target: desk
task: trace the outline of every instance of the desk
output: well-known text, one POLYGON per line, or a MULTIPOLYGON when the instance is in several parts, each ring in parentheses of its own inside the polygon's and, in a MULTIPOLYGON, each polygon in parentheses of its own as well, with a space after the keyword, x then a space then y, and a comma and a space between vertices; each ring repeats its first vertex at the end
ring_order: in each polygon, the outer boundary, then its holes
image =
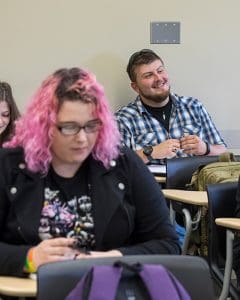
POLYGON ((217 225, 225 227, 227 231, 226 236, 226 257, 224 275, 223 285, 221 293, 219 300, 223 300, 227 299, 229 292, 231 276, 232 268, 233 250, 233 246, 234 234, 236 231, 240 231, 240 218, 217 218, 215 221, 217 225))
POLYGON ((208 199, 207 192, 205 191, 190 191, 186 190, 170 189, 162 189, 164 196, 170 200, 179 201, 183 203, 196 205, 199 206, 207 206, 208 204, 208 199))
POLYGON ((160 183, 166 183, 166 178, 167 177, 163 176, 156 175, 154 176, 157 182, 160 183))
POLYGON ((165 197, 170 200, 170 215, 172 222, 176 219, 175 218, 172 207, 172 201, 176 201, 187 204, 194 205, 198 206, 198 210, 196 215, 193 220, 188 209, 183 207, 182 211, 185 217, 185 226, 186 232, 183 244, 182 251, 182 255, 186 255, 192 230, 196 230, 198 227, 200 221, 201 215, 201 211, 203 206, 208 206, 208 199, 207 192, 205 191, 193 191, 173 189, 162 189, 162 191, 165 197))
POLYGON ((10 296, 17 297, 36 297, 37 291, 37 284, 36 280, 27 278, 22 278, 7 276, 0 276, 0 295, 10 296))
POLYGON ((215 221, 217 225, 225 227, 231 229, 240 230, 240 218, 217 218, 215 221))

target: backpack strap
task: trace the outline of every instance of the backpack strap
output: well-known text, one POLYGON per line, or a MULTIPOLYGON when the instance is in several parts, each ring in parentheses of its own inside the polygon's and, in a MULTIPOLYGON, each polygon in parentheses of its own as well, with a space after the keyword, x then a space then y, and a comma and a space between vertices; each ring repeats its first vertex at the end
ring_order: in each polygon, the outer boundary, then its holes
POLYGON ((170 273, 167 269, 160 265, 143 265, 143 269, 139 274, 141 277, 147 288, 152 300, 166 299, 177 300, 190 300, 191 298, 183 287, 173 274, 170 273))
POLYGON ((84 276, 78 283, 75 287, 68 295, 65 300, 75 300, 79 299, 98 300, 110 300, 115 299, 117 288, 121 277, 122 271, 122 267, 104 266, 93 266, 84 276), (88 297, 85 293, 86 289, 89 289, 89 294, 88 297))
POLYGON ((93 267, 93 274, 92 283, 89 296, 89 300, 110 300, 115 299, 117 288, 118 287, 122 272, 122 267, 105 266, 103 265, 104 266, 99 266, 93 267), (97 294, 97 299, 96 297, 97 294))

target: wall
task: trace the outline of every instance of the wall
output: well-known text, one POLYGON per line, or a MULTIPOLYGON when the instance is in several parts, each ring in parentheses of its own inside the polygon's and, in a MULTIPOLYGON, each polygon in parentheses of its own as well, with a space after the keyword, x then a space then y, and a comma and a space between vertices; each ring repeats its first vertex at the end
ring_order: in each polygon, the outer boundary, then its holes
POLYGON ((15 96, 22 111, 29 98, 44 78, 55 70, 61 67, 81 66, 87 68, 95 73, 98 79, 104 86, 111 105, 114 110, 133 99, 135 95, 131 89, 125 70, 128 59, 133 52, 142 48, 150 48, 156 51, 163 57, 171 78, 172 90, 182 95, 188 95, 197 97, 204 103, 217 125, 232 148, 240 148, 240 128, 239 115, 240 107, 238 96, 240 61, 238 55, 240 48, 240 22, 239 18, 240 2, 236 0, 204 0, 200 1, 188 0, 170 0, 166 1, 156 0, 141 1, 137 0, 101 0, 97 1, 67 0, 0 0, 0 80, 5 80, 12 84, 15 96), (150 21, 181 21, 181 44, 175 45, 150 45, 150 21))

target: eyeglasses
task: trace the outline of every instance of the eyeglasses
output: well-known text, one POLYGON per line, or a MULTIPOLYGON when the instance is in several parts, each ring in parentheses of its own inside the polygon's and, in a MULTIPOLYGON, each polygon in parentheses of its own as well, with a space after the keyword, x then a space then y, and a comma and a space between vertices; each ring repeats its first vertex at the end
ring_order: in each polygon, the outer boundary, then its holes
POLYGON ((102 123, 99 119, 95 119, 88 122, 84 125, 82 126, 77 123, 73 122, 70 122, 56 125, 56 126, 60 132, 64 135, 69 136, 78 134, 82 129, 83 129, 86 134, 94 133, 100 130, 102 123))

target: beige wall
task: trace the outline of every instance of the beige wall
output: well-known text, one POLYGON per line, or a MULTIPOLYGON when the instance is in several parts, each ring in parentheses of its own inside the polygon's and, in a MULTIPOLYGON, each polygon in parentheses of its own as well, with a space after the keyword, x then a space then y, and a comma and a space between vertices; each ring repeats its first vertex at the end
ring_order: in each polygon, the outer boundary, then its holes
POLYGON ((81 66, 87 68, 96 73, 98 79, 104 86, 113 110, 130 101, 136 95, 130 88, 125 69, 128 58, 133 52, 142 48, 150 48, 157 51, 163 58, 170 74, 172 90, 180 94, 198 97, 205 105, 227 140, 231 137, 231 142, 237 140, 233 148, 240 148, 240 124, 239 120, 240 108, 240 96, 238 95, 240 62, 239 58, 240 48, 240 21, 239 17, 240 5, 240 0, 170 0, 166 1, 156 0, 143 1, 139 0, 97 0, 93 1, 71 0, 0 0, 0 80, 6 80, 12 84, 19 107, 23 110, 28 99, 39 84, 49 74, 61 67, 81 66), (150 45, 150 21, 181 21, 181 45, 150 45))

